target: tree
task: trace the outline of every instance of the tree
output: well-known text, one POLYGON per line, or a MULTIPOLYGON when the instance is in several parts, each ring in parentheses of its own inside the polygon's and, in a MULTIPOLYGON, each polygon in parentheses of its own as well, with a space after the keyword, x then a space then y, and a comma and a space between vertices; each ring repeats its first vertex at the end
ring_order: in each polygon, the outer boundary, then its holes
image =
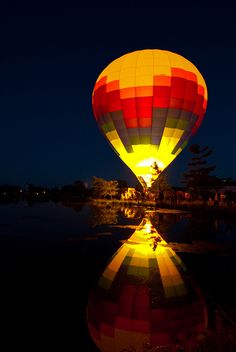
POLYGON ((112 200, 112 197, 116 196, 118 192, 118 181, 114 180, 110 181, 105 180, 101 178, 98 178, 94 176, 93 179, 93 185, 94 195, 98 197, 105 197, 109 196, 112 200))
POLYGON ((188 164, 188 171, 184 175, 184 183, 187 189, 195 199, 200 196, 203 200, 207 201, 210 192, 221 186, 218 178, 210 173, 215 170, 216 166, 208 164, 208 157, 212 154, 212 150, 207 146, 202 148, 198 144, 194 144, 188 148, 192 155, 191 161, 188 164))
POLYGON ((53 195, 62 199, 71 199, 75 200, 82 201, 86 200, 89 195, 89 191, 86 187, 83 181, 79 180, 77 180, 72 184, 70 184, 62 186, 60 189, 54 189, 53 191, 53 195))
POLYGON ((165 173, 161 173, 158 177, 154 182, 150 189, 151 192, 155 193, 157 198, 162 201, 164 200, 164 193, 170 190, 171 188, 171 187, 168 181, 167 177, 165 173))
POLYGON ((117 180, 118 186, 117 186, 118 188, 117 195, 120 200, 122 193, 125 193, 123 192, 127 191, 128 187, 127 181, 125 180, 117 180))
POLYGON ((159 175, 162 171, 159 168, 156 162, 155 162, 151 165, 150 170, 151 168, 151 178, 149 182, 147 183, 142 176, 138 176, 138 179, 140 183, 142 186, 144 194, 148 194, 148 188, 150 189, 159 175))
POLYGON ((82 199, 86 199, 88 195, 88 193, 89 193, 87 188, 86 187, 84 182, 80 180, 76 180, 73 185, 74 190, 76 195, 82 200, 82 199))

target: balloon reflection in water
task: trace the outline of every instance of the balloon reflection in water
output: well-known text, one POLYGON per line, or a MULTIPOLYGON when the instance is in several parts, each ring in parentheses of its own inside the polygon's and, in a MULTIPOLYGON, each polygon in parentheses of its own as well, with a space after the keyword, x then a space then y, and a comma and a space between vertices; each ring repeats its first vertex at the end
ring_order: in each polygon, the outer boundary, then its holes
POLYGON ((163 239, 152 225, 147 213, 138 228, 113 256, 99 280, 97 287, 91 292, 87 310, 88 325, 91 336, 95 343, 102 352, 114 352, 129 351, 136 352, 164 350, 169 351, 176 351, 182 348, 187 351, 197 346, 198 337, 207 327, 207 313, 205 301, 198 287, 194 284, 181 260, 163 239))

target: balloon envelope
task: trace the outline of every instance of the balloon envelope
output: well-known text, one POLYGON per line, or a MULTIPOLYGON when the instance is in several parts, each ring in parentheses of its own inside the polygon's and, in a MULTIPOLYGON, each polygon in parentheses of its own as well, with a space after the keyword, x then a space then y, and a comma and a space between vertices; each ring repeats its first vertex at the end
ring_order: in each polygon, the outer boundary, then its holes
POLYGON ((205 114, 207 102, 207 89, 205 81, 199 71, 190 61, 179 55, 169 51, 156 50, 141 50, 126 54, 110 63, 99 76, 94 87, 92 100, 94 116, 100 129, 120 157, 134 173, 143 185, 149 187, 158 176, 175 158, 187 144, 190 138, 196 131, 200 125, 205 114))

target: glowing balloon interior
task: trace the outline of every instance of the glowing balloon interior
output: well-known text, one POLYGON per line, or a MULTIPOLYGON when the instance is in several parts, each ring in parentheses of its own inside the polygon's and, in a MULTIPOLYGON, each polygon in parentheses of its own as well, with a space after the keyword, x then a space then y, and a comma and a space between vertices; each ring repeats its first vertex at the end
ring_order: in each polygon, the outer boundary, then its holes
POLYGON ((176 347, 182 347, 186 344, 196 346, 198 337, 207 327, 207 313, 205 301, 200 291, 190 278, 182 261, 167 244, 152 225, 148 218, 144 218, 141 224, 131 237, 121 247, 113 256, 102 275, 95 290, 91 293, 87 311, 88 325, 91 336, 98 347, 103 352, 134 351, 138 352, 149 351, 149 348, 167 348, 172 351, 177 351, 176 347))
POLYGON ((142 50, 126 54, 109 64, 102 72, 98 78, 94 87, 92 100, 94 116, 100 129, 120 157, 134 173, 144 187, 150 187, 159 174, 171 163, 187 144, 190 138, 196 131, 200 125, 205 114, 207 103, 207 89, 205 81, 196 67, 190 61, 179 55, 165 50, 142 50))

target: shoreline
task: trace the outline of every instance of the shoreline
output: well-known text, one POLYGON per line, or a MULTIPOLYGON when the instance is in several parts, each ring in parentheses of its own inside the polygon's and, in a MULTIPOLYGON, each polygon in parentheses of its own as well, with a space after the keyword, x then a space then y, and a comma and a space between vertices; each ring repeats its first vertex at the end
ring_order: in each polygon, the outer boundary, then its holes
POLYGON ((91 199, 87 202, 96 205, 105 205, 103 204, 111 205, 109 204, 120 205, 129 207, 136 206, 145 207, 145 206, 163 209, 171 209, 187 211, 191 212, 208 211, 217 213, 220 212, 228 212, 226 213, 236 212, 236 204, 232 204, 231 206, 221 203, 217 206, 214 205, 214 202, 210 202, 205 205, 200 201, 184 201, 175 203, 165 202, 160 203, 153 201, 141 201, 131 200, 127 201, 114 199, 115 200, 95 199, 91 199))
POLYGON ((180 211, 212 214, 216 214, 235 215, 236 211, 236 202, 229 206, 221 202, 216 206, 215 206, 213 201, 208 202, 208 204, 203 204, 203 202, 198 200, 196 201, 186 201, 186 200, 179 202, 156 202, 152 200, 125 200, 113 199, 91 198, 81 200, 76 197, 72 197, 65 199, 54 199, 46 198, 36 199, 28 198, 30 199, 24 198, 18 199, 5 199, 4 201, 0 201, 0 205, 4 205, 15 204, 22 202, 27 202, 32 205, 34 204, 51 202, 57 204, 61 204, 65 206, 71 207, 86 204, 92 204, 90 205, 105 207, 103 206, 126 207, 145 207, 152 208, 156 210, 161 209, 179 210, 180 211))

